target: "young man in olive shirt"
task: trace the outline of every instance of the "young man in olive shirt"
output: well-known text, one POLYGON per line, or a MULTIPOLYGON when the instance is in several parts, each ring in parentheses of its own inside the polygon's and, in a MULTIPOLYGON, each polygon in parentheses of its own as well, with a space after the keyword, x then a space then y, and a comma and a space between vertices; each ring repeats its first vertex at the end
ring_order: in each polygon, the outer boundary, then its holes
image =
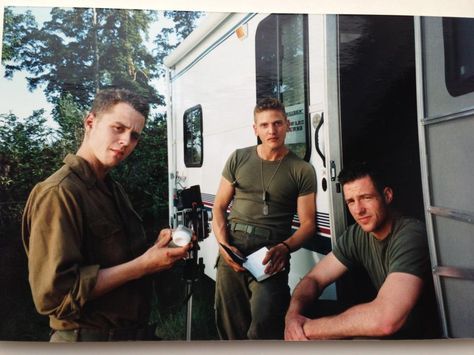
POLYGON ((97 93, 91 112, 84 119, 85 133, 83 141, 76 155, 68 155, 64 161, 65 165, 47 179, 35 186, 28 199, 23 218, 23 241, 28 255, 29 277, 34 302, 37 309, 41 314, 49 315, 52 332, 51 342, 70 341, 142 340, 148 337, 146 329, 150 308, 151 284, 147 275, 169 268, 176 261, 186 256, 189 246, 174 249, 166 247, 170 240, 170 230, 163 230, 152 247, 147 246, 140 218, 134 210, 122 187, 109 176, 108 172, 131 154, 137 144, 149 110, 148 104, 139 97, 125 90, 109 89, 97 93))
POLYGON ((439 335, 439 326, 431 276, 429 255, 425 229, 422 223, 414 219, 399 216, 390 208, 393 198, 393 190, 384 184, 378 173, 365 164, 359 164, 340 172, 339 180, 343 187, 344 197, 350 212, 357 223, 349 227, 338 240, 332 252, 327 255, 301 280, 294 291, 286 317, 285 340, 331 339, 361 337, 432 338, 439 335), (362 265, 367 271, 373 284, 378 291, 377 296, 370 302, 356 305, 337 315, 312 319, 304 315, 327 285, 335 281, 355 265, 362 265))
POLYGON ((213 230, 219 243, 231 249, 236 253, 247 255, 264 246, 270 248, 263 261, 266 266, 265 272, 274 275, 258 283, 248 271, 233 261, 225 250, 221 247, 217 269, 216 292, 216 324, 221 339, 283 339, 284 317, 290 297, 288 282, 289 257, 291 252, 295 251, 315 232, 315 205, 316 177, 311 165, 299 158, 284 145, 285 138, 289 125, 283 105, 277 99, 264 99, 257 104, 254 111, 254 133, 262 140, 260 145, 236 150, 228 160, 224 169, 213 209, 213 230), (300 228, 291 235, 291 223, 296 212, 299 216, 300 228), (227 221, 226 214, 227 208, 232 200, 232 210, 227 221))

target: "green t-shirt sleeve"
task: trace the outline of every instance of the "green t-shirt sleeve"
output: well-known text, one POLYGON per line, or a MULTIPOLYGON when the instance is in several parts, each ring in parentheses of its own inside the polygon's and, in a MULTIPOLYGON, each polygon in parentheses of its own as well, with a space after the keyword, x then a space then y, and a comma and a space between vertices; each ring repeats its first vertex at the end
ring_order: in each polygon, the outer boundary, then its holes
POLYGON ((298 196, 303 196, 312 193, 317 193, 316 174, 314 168, 309 164, 305 162, 301 171, 300 178, 299 188, 299 192, 298 196))
POLYGON ((429 270, 430 265, 429 252, 427 241, 425 228, 422 222, 411 220, 402 226, 401 226, 397 237, 392 246, 388 251, 389 265, 388 273, 395 272, 402 272, 412 274, 419 277, 423 277, 429 270))
POLYGON ((334 247, 332 251, 336 258, 349 269, 350 269, 358 265, 358 255, 357 250, 353 241, 355 237, 355 225, 352 225, 338 238, 334 247))
POLYGON ((236 180, 236 172, 238 164, 239 156, 239 150, 235 150, 229 157, 226 163, 222 172, 222 176, 231 183, 236 180))

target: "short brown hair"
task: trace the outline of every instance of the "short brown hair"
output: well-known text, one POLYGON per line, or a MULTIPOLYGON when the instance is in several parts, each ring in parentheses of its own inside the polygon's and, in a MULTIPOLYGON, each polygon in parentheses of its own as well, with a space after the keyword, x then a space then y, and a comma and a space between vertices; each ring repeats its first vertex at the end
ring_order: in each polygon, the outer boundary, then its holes
POLYGON ((149 112, 149 103, 142 97, 130 91, 125 89, 114 88, 110 88, 99 91, 96 96, 92 105, 91 112, 96 115, 100 113, 104 112, 108 110, 115 105, 122 102, 130 105, 138 112, 144 116, 145 120, 147 119, 149 112))
POLYGON ((385 187, 389 187, 391 185, 390 180, 386 172, 377 164, 373 162, 370 163, 365 161, 354 161, 349 164, 342 169, 338 175, 338 179, 339 183, 343 186, 346 184, 365 177, 367 176, 370 177, 374 185, 378 192, 382 195, 385 187))
POLYGON ((266 98, 260 99, 257 103, 254 109, 254 119, 255 119, 256 114, 265 111, 270 110, 274 110, 280 112, 283 116, 283 117, 287 118, 287 117, 284 105, 277 99, 275 98, 268 97, 266 98))

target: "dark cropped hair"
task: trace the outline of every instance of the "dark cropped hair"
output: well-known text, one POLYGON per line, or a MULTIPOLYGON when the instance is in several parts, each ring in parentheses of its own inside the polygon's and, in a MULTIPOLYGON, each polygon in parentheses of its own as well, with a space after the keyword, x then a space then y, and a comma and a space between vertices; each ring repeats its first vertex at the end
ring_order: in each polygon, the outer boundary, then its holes
POLYGON ((149 112, 149 103, 142 97, 126 89, 111 88, 99 91, 96 96, 92 105, 91 112, 96 115, 107 111, 115 105, 119 103, 126 103, 133 107, 135 110, 144 116, 145 120, 147 119, 149 112))
POLYGON ((382 169, 375 164, 371 164, 367 162, 353 162, 347 166, 342 169, 338 176, 339 183, 343 186, 346 184, 367 176, 371 178, 374 185, 379 193, 383 195, 384 188, 390 185, 386 175, 382 169))
POLYGON ((259 100, 256 105, 254 109, 254 119, 255 119, 256 114, 265 111, 270 110, 274 110, 280 112, 285 118, 287 117, 284 105, 277 99, 268 97, 269 98, 264 98, 259 100))

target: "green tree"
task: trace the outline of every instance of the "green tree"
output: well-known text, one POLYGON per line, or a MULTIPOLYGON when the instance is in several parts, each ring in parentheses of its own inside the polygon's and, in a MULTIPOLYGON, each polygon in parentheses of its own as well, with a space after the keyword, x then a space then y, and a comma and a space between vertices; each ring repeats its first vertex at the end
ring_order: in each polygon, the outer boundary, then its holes
MULTIPOLYGON (((19 56, 20 55, 19 51, 24 47, 29 40, 31 33, 38 27, 34 17, 30 11, 28 11, 24 14, 14 14, 12 10, 8 7, 5 7, 4 12, 3 44, 2 53, 2 62, 10 61, 19 56)), ((7 65, 6 67, 7 75, 11 74, 15 70, 20 69, 14 65, 7 65)))
MULTIPOLYGON (((158 95, 151 82, 158 74, 156 61, 145 45, 150 24, 156 17, 156 11, 77 8, 70 9, 55 8, 51 9, 51 20, 44 23, 42 28, 31 28, 21 42, 9 56, 6 66, 6 77, 12 77, 15 71, 23 70, 28 73, 27 79, 28 87, 31 91, 44 84, 44 91, 48 101, 56 105, 62 97, 68 94, 79 105, 84 107, 89 106, 97 89, 113 86, 131 89, 145 97, 154 105, 163 104, 162 96, 158 95)), ((24 21, 32 21, 28 16, 24 21)), ((31 22, 25 22, 24 27, 31 22)))
POLYGON ((58 138, 55 143, 57 149, 61 156, 64 156, 68 153, 77 151, 82 141, 84 132, 83 119, 87 112, 86 108, 75 102, 71 94, 67 93, 61 96, 57 104, 53 110, 53 116, 55 120, 59 125, 60 128, 57 133, 58 138))
POLYGON ((23 120, 12 114, 0 114, 0 228, 4 227, 10 223, 18 223, 27 197, 31 189, 36 182, 43 179, 58 167, 59 163, 56 152, 49 141, 54 131, 45 125, 44 110, 33 111, 31 116, 23 120))
POLYGON ((163 28, 161 32, 157 34, 154 42, 156 46, 155 52, 157 61, 161 64, 160 69, 160 74, 163 75, 164 71, 163 62, 164 58, 168 55, 193 31, 196 26, 196 22, 203 16, 204 12, 180 11, 165 11, 163 14, 165 18, 171 20, 174 25, 170 27, 163 28))

